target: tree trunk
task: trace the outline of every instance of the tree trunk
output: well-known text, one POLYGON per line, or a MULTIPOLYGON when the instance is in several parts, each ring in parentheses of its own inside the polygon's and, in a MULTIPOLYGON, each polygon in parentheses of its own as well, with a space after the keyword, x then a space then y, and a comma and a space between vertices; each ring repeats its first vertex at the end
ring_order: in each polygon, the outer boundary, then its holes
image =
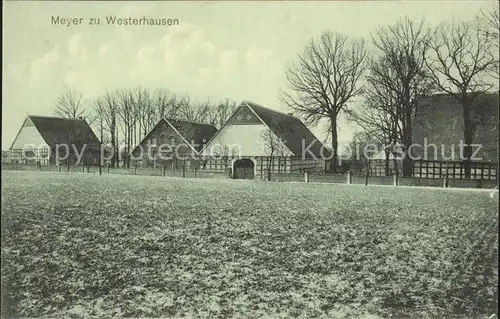
POLYGON ((413 163, 410 152, 409 147, 411 145, 411 141, 409 141, 405 136, 404 147, 405 148, 404 157, 402 163, 402 173, 403 177, 412 177, 413 175, 413 163))
POLYGON ((126 160, 127 164, 126 167, 129 168, 130 168, 130 157, 129 155, 132 142, 132 130, 130 122, 129 121, 128 128, 128 134, 126 150, 126 160))
POLYGON ((387 147, 384 149, 385 155, 385 176, 390 176, 390 154, 391 150, 387 147))
POLYGON ((120 158, 119 141, 119 133, 117 128, 115 131, 116 136, 115 141, 115 148, 116 146, 115 152, 115 163, 116 167, 119 167, 120 162, 120 158))
POLYGON ((406 177, 412 177, 413 173, 413 163, 412 159, 407 156, 405 156, 405 157, 403 160, 403 176, 406 177))
POLYGON ((111 159, 111 166, 114 167, 115 167, 116 163, 116 132, 115 134, 116 126, 116 122, 114 118, 112 120, 110 133, 111 135, 111 146, 113 150, 113 153, 111 159))
POLYGON ((394 152, 392 153, 393 157, 393 166, 394 174, 399 176, 399 162, 396 156, 396 153, 394 152))
POLYGON ((269 181, 271 180, 271 158, 269 155, 266 160, 267 164, 267 169, 266 174, 267 174, 266 178, 268 182, 269 181))
POLYGON ((136 145, 137 143, 137 139, 136 122, 134 122, 133 129, 133 144, 136 145))
POLYGON ((411 127, 407 122, 405 126, 403 129, 403 142, 404 146, 405 153, 404 151, 403 165, 402 169, 404 178, 405 177, 412 177, 413 175, 413 164, 412 155, 409 148, 412 144, 412 136, 411 127))
POLYGON ((403 161, 403 177, 412 177, 413 173, 413 166, 412 155, 409 149, 413 142, 412 139, 412 111, 413 109, 411 101, 410 86, 410 82, 407 80, 403 80, 403 93, 404 91, 403 104, 404 109, 403 118, 403 135, 402 137, 405 150, 405 155, 403 161))
POLYGON ((371 162, 369 158, 366 158, 366 171, 365 182, 365 186, 369 185, 368 184, 369 175, 371 162))
POLYGON ((336 115, 330 116, 331 128, 332 148, 333 156, 331 157, 330 168, 331 173, 337 173, 338 156, 338 147, 337 126, 337 119, 336 115))
POLYGON ((471 177, 471 166, 472 148, 471 144, 472 144, 474 130, 473 123, 471 117, 470 111, 471 105, 468 101, 464 101, 462 105, 463 105, 464 127, 464 143, 465 145, 463 151, 464 168, 465 174, 465 178, 468 179, 471 177))
MULTIPOLYGON (((100 124, 100 136, 99 151, 98 149, 99 155, 99 160, 98 164, 101 169, 102 163, 103 143, 103 139, 104 133, 102 116, 101 115, 100 124)), ((100 169, 100 174, 101 174, 101 170, 100 169)))

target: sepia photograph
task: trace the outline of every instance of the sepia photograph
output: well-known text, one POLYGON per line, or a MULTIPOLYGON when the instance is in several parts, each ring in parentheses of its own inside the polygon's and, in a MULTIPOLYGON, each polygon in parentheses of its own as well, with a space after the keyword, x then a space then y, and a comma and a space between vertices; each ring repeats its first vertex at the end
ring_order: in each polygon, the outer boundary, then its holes
POLYGON ((187 318, 498 319, 499 177, 499 49, 500 21, 498 1, 446 0, 237 1, 8 1, 2 5, 1 318, 187 318))

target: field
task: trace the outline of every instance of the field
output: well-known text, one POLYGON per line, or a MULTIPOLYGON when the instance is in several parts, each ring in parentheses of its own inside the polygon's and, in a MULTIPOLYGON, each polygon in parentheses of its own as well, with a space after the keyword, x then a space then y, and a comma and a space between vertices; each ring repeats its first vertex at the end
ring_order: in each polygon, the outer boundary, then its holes
POLYGON ((136 176, 3 171, 2 182, 2 296, 3 317, 42 317, 237 317, 420 318, 486 318, 497 312, 498 248, 498 198, 490 198, 488 192, 465 190, 459 191, 348 185, 323 185, 299 183, 277 183, 136 176))

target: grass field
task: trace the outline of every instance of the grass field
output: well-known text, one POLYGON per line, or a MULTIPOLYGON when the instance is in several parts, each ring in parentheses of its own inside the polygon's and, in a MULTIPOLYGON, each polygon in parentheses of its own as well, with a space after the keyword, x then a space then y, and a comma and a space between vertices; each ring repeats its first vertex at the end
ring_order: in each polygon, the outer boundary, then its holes
POLYGON ((496 312, 498 269, 498 200, 483 192, 381 187, 366 187, 359 185, 326 185, 170 178, 158 177, 3 171, 2 192, 2 287, 4 316, 41 317, 160 317, 336 317, 483 318, 496 312))

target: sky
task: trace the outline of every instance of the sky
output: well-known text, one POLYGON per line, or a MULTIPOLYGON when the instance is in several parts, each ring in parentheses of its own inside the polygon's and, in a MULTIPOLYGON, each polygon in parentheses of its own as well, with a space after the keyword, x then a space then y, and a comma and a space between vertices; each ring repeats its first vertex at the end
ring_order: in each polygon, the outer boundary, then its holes
MULTIPOLYGON (((53 105, 58 96, 70 89, 80 91, 86 100, 90 101, 109 90, 140 87, 154 89, 163 87, 176 94, 187 94, 194 100, 210 100, 215 102, 226 98, 239 102, 247 100, 284 112, 290 112, 279 100, 279 93, 286 86, 285 69, 294 61, 310 39, 318 36, 325 30, 337 31, 352 37, 363 37, 368 40, 377 27, 389 25, 406 16, 419 21, 424 19, 430 27, 454 19, 472 19, 475 14, 498 5, 496 1, 302 1, 280 2, 275 1, 157 2, 63 2, 3 1, 2 76, 2 150, 8 149, 27 115, 53 115, 53 105), (120 26, 107 24, 106 18, 112 16, 128 18, 163 18, 178 19, 178 25, 166 26, 120 26), (83 23, 76 25, 54 25, 51 19, 58 18, 76 18, 83 23), (91 18, 100 20, 100 25, 88 25, 91 18)), ((341 117, 339 127, 339 141, 349 141, 357 128, 341 117)), ((322 139, 324 129, 320 127, 310 127, 322 139)))

